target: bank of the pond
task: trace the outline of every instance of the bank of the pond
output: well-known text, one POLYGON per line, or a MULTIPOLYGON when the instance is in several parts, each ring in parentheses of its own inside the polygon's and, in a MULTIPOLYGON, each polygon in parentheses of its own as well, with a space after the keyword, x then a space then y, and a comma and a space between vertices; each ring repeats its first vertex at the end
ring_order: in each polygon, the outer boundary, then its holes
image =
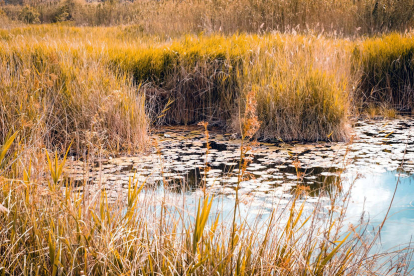
POLYGON ((19 130, 19 138, 29 144, 38 143, 51 147, 58 146, 65 147, 74 139, 73 149, 79 153, 92 150, 89 145, 115 152, 119 150, 126 151, 145 147, 147 129, 150 124, 192 124, 203 120, 238 133, 253 115, 260 127, 255 137, 287 141, 317 141, 324 140, 343 141, 349 138, 348 116, 361 111, 360 106, 386 110, 398 108, 410 111, 412 100, 411 48, 413 43, 410 34, 402 35, 395 34, 373 39, 356 40, 325 38, 321 36, 287 34, 239 35, 225 36, 220 34, 205 36, 188 36, 173 40, 163 40, 157 37, 133 36, 126 27, 94 28, 81 28, 52 25, 41 25, 1 31, 0 40, 2 104, 0 137, 3 141, 9 133, 19 130))

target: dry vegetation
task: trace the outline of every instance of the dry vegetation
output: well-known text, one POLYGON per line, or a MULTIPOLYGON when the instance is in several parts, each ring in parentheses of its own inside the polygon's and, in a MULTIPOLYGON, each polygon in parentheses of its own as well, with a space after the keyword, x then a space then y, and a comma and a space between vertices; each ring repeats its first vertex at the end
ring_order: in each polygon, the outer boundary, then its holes
POLYGON ((356 97, 360 99, 360 103, 366 104, 379 103, 388 103, 399 109, 410 110, 414 107, 414 65, 413 61, 414 47, 414 38, 410 35, 395 34, 365 40, 354 50, 353 55, 354 60, 357 67, 362 73, 356 92, 356 97))
MULTIPOLYGON (((20 38, 20 40, 12 39, 6 39, 0 46, 1 97, 0 122, 1 127, 0 136, 3 141, 8 134, 19 131, 19 141, 26 145, 51 148, 55 146, 66 147, 71 141, 75 141, 73 149, 94 151, 95 147, 107 149, 113 152, 117 150, 134 150, 144 146, 148 124, 144 106, 145 102, 144 95, 139 92, 139 87, 135 85, 130 77, 125 74, 116 74, 108 66, 92 56, 86 48, 80 43, 57 41, 36 42, 35 39, 20 38)), ((5 35, 13 35, 7 31, 5 35)))
POLYGON ((136 24, 140 32, 159 35, 174 36, 191 33, 196 34, 200 32, 210 33, 221 32, 228 34, 239 32, 260 32, 277 31, 284 32, 293 30, 304 32, 323 32, 349 35, 370 34, 391 31, 404 31, 412 27, 413 21, 414 2, 410 0, 395 1, 391 0, 341 0, 337 1, 329 0, 318 0, 310 2, 305 0, 294 0, 290 1, 276 0, 240 0, 236 1, 218 0, 201 1, 197 0, 187 0, 183 1, 165 0, 159 1, 143 0, 130 2, 113 0, 109 1, 87 3, 80 0, 48 1, 40 2, 32 0, 7 0, 6 3, 12 3, 16 5, 6 5, 2 8, 12 20, 21 20, 27 23, 37 23, 71 22, 72 24, 94 26, 102 25, 106 26, 124 24, 136 24))
POLYGON ((76 140, 76 150, 91 145, 114 150, 139 148, 145 140, 148 117, 150 122, 176 124, 190 124, 205 120, 237 131, 239 110, 243 113, 245 95, 254 90, 258 104, 257 114, 262 125, 257 138, 312 141, 329 139, 347 140, 347 116, 367 106, 387 110, 394 108, 410 110, 413 102, 411 49, 414 43, 410 35, 391 34, 380 38, 350 40, 343 38, 327 38, 322 36, 272 33, 260 35, 242 34, 227 36, 220 34, 205 36, 190 35, 172 40, 153 36, 137 35, 135 26, 117 27, 76 27, 41 25, 0 31, 3 78, 1 83, 3 90, 2 105, 11 107, 2 109, 2 129, 0 133, 3 141, 8 133, 24 128, 24 138, 39 141, 49 147, 55 145, 66 147, 72 138, 76 140), (36 97, 21 96, 35 92, 36 97))
POLYGON ((51 26, 22 27, 1 32, 1 51, 4 76, 1 84, 4 90, 3 105, 11 107, 2 111, 2 137, 23 127, 25 136, 32 134, 46 145, 67 145, 72 138, 77 141, 77 149, 89 143, 104 148, 133 148, 144 141, 147 123, 144 107, 144 93, 147 101, 146 112, 151 121, 162 123, 189 124, 204 120, 224 126, 237 126, 238 112, 244 105, 245 95, 251 91, 256 93, 258 104, 257 114, 263 126, 258 136, 287 140, 325 140, 329 136, 337 141, 346 139, 344 128, 348 111, 350 74, 350 49, 353 45, 346 40, 328 39, 322 37, 274 34, 258 36, 241 34, 228 37, 223 35, 203 36, 189 36, 171 41, 160 41, 153 37, 136 37, 130 34, 130 28, 83 28, 51 26), (158 116, 168 104, 168 109, 162 118, 158 116), (33 92, 38 96, 22 96, 33 92))
MULTIPOLYGON (((258 231, 251 230, 237 211, 239 202, 236 198, 232 223, 210 215, 211 202, 207 195, 202 199, 194 216, 195 209, 183 210, 169 203, 166 198, 154 205, 152 192, 143 190, 141 184, 131 178, 127 196, 115 204, 109 203, 103 190, 90 199, 75 193, 73 184, 61 178, 66 155, 49 158, 46 151, 55 148, 61 153, 71 145, 70 153, 85 159, 91 156, 140 151, 148 147, 147 131, 152 124, 189 124, 205 121, 239 132, 245 138, 258 137, 273 140, 347 140, 347 117, 364 109, 371 113, 382 111, 395 117, 394 107, 410 110, 413 106, 413 63, 414 41, 410 34, 378 34, 390 31, 404 31, 412 27, 413 1, 300 1, 155 1, 87 3, 70 1, 22 5, 2 5, 0 11, 0 130, 0 212, 0 271, 5 275, 180 275, 188 274, 205 275, 368 275, 388 275, 409 273, 405 250, 383 255, 372 254, 372 248, 378 238, 368 239, 364 236, 364 224, 345 230, 343 212, 323 211, 319 203, 313 211, 307 213, 297 203, 307 190, 300 188, 287 209, 277 209, 258 231), (379 35, 366 39, 359 34, 379 35)), ((346 208, 346 194, 341 193, 340 182, 332 190, 332 204, 346 208)), ((242 145, 242 154, 249 150, 242 145)))
POLYGON ((0 134, 3 141, 10 132, 22 130, 20 137, 31 144, 35 141, 48 147, 55 146, 66 147, 73 138, 77 150, 93 145, 113 151, 138 149, 144 143, 148 122, 176 124, 190 124, 205 120, 237 131, 239 110, 243 113, 245 94, 254 91, 258 102, 257 115, 262 125, 257 138, 312 141, 329 139, 347 140, 347 116, 367 106, 384 110, 395 108, 411 110, 413 100, 412 50, 414 43, 410 35, 391 34, 380 38, 350 40, 342 38, 327 38, 322 36, 272 33, 260 35, 245 34, 231 35, 190 35, 172 40, 163 40, 156 36, 136 35, 134 26, 120 27, 74 27, 41 25, 0 31, 2 81, 2 104, 1 119, 2 128, 0 134))

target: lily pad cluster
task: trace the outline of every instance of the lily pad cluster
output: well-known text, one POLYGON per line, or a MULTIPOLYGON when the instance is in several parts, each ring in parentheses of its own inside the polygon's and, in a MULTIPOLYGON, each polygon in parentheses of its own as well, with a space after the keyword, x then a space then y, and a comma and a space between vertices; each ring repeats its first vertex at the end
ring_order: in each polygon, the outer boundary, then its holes
POLYGON ((219 130, 210 130, 208 138, 201 127, 164 127, 154 132, 153 139, 157 141, 147 154, 103 159, 88 163, 77 161, 70 161, 66 169, 66 176, 78 186, 77 191, 82 192, 87 189, 88 195, 99 190, 107 190, 110 200, 126 196, 128 185, 144 185, 145 188, 166 189, 174 193, 200 193, 200 191, 224 196, 231 199, 235 197, 236 189, 243 200, 262 206, 287 203, 292 196, 292 192, 298 185, 308 187, 305 199, 309 202, 326 199, 324 191, 329 190, 333 183, 362 174, 372 174, 397 170, 401 173, 401 177, 408 177, 414 173, 414 122, 409 118, 389 120, 360 120, 355 123, 353 137, 349 143, 318 142, 305 144, 280 142, 276 144, 244 141, 243 145, 250 148, 241 161, 241 141, 219 130), (246 161, 246 167, 240 172, 240 165, 246 161))

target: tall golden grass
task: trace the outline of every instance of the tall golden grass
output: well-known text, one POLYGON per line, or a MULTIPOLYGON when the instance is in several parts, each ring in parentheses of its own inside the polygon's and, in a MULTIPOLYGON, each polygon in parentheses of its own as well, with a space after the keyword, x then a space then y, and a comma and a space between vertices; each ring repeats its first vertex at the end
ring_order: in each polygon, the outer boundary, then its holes
POLYGON ((2 109, 2 128, 0 132, 3 141, 9 132, 22 129, 21 135, 30 140, 41 141, 47 145, 65 145, 76 138, 75 149, 98 144, 111 149, 130 149, 142 146, 148 124, 146 117, 152 122, 179 124, 191 124, 204 120, 227 127, 237 126, 237 114, 243 111, 245 96, 254 90, 258 103, 257 114, 262 124, 258 136, 271 139, 314 141, 330 139, 345 140, 347 136, 347 116, 362 106, 382 105, 387 111, 391 108, 412 108, 412 102, 411 35, 391 35, 368 39, 350 40, 311 35, 278 34, 256 35, 240 34, 231 36, 217 35, 190 35, 174 40, 163 40, 156 36, 137 35, 128 27, 88 28, 43 25, 0 30, 2 73, 2 105, 10 107, 2 109))
POLYGON ((389 35, 372 38, 361 41, 353 50, 353 59, 355 70, 360 72, 361 77, 354 95, 361 100, 359 102, 365 105, 376 105, 387 104, 400 109, 409 110, 414 108, 414 66, 413 62, 414 46, 414 39, 411 34, 405 35, 394 33, 389 35))
POLYGON ((111 151, 121 150, 134 150, 144 146, 148 124, 144 106, 145 100, 143 93, 126 74, 115 74, 108 66, 91 56, 82 44, 45 42, 27 42, 24 38, 19 41, 5 39, 0 47, 0 69, 1 75, 0 84, 1 90, 0 105, 0 139, 4 141, 7 135, 15 131, 19 131, 19 140, 22 144, 51 148, 56 146, 61 148, 67 146, 72 140, 76 141, 73 149, 84 151, 93 151, 99 148, 111 151))
POLYGON ((234 125, 246 94, 252 90, 257 91, 258 115, 263 122, 260 136, 288 140, 326 140, 328 136, 336 140, 344 140, 346 136, 344 129, 348 109, 350 60, 346 50, 349 43, 345 41, 312 36, 301 36, 276 34, 259 36, 241 34, 228 37, 223 35, 201 36, 190 36, 171 41, 157 41, 155 37, 133 37, 128 32, 130 28, 80 28, 57 26, 39 26, 12 29, 1 33, 2 43, 1 51, 4 74, 2 84, 4 105, 10 105, 10 109, 4 109, 2 137, 13 130, 25 129, 24 134, 35 126, 40 132, 32 137, 41 137, 49 145, 66 144, 73 138, 84 143, 99 144, 113 148, 127 144, 137 146, 145 140, 146 124, 146 111, 153 121, 168 103, 169 109, 159 121, 164 123, 189 124, 204 120, 226 126, 234 125), (34 114, 29 118, 15 119, 17 114, 34 114), (21 104, 27 97, 39 104, 21 104), (40 119, 47 120, 46 126, 36 121, 40 119), (32 98, 24 96, 24 91, 28 94, 35 92, 32 98), (52 103, 59 103, 59 108, 53 108, 52 103), (145 111, 144 106, 144 93, 147 101, 145 111), (31 123, 30 127, 25 126, 25 121, 31 123))

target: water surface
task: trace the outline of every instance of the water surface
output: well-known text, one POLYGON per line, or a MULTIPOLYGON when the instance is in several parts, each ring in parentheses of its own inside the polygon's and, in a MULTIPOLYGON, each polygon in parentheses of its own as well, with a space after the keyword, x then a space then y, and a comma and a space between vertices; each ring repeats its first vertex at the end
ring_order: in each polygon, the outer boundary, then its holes
MULTIPOLYGON (((409 243, 414 235, 414 123, 411 117, 392 120, 360 120, 354 126, 354 138, 348 143, 321 142, 302 144, 297 142, 259 143, 249 144, 251 148, 247 155, 248 163, 247 172, 242 182, 238 184, 241 141, 226 133, 212 129, 209 133, 209 151, 206 147, 207 141, 202 127, 179 127, 163 128, 154 133, 154 138, 157 142, 149 154, 145 155, 96 160, 91 164, 87 165, 81 162, 70 162, 67 171, 68 176, 77 183, 88 183, 88 193, 93 193, 100 189, 106 189, 110 198, 115 199, 125 196, 129 181, 133 177, 150 189, 157 189, 161 199, 167 192, 172 204, 183 204, 195 207, 203 187, 208 194, 216 196, 214 211, 223 212, 223 217, 232 213, 237 184, 242 203, 240 211, 253 216, 259 214, 264 218, 277 206, 288 204, 297 185, 309 187, 308 195, 299 201, 306 201, 306 207, 310 208, 317 202, 325 202, 329 207, 329 195, 340 182, 346 191, 352 184, 351 197, 347 212, 346 223, 358 224, 362 216, 369 224, 369 231, 381 224, 390 205, 398 181, 398 187, 386 223, 381 233, 380 246, 386 250, 400 244, 409 243)), ((83 186, 77 189, 82 192, 83 186)))

